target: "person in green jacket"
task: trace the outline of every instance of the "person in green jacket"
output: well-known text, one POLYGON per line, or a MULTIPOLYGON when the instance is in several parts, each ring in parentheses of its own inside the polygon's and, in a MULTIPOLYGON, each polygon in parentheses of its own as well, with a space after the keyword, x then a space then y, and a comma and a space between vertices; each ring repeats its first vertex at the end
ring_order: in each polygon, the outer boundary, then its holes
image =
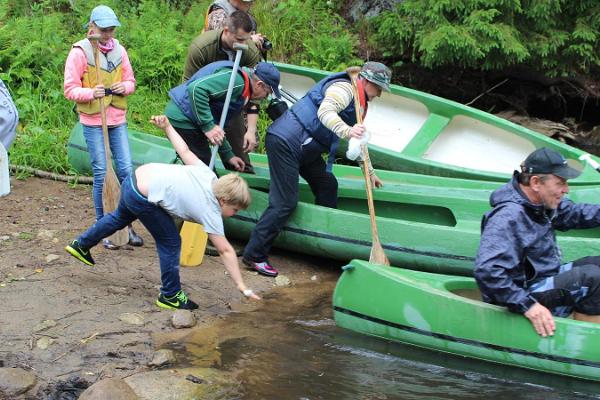
MULTIPOLYGON (((223 163, 241 171, 244 166, 243 161, 234 155, 225 138, 225 133, 218 124, 222 113, 232 71, 233 63, 228 61, 219 61, 208 65, 197 72, 185 83, 176 87, 169 92, 170 100, 165 109, 165 114, 176 131, 182 136, 192 137, 196 140, 187 144, 192 152, 205 163, 209 164, 211 153, 209 144, 220 145, 219 153, 223 163)), ((280 94, 279 90, 280 74, 273 64, 260 62, 254 68, 242 67, 237 72, 228 109, 228 117, 241 113, 248 105, 251 100, 262 100, 272 95, 279 98, 280 94)))
MULTIPOLYGON (((196 37, 189 47, 184 69, 184 81, 189 80, 197 71, 211 63, 223 60, 233 61, 235 57, 234 44, 238 43, 248 45, 247 49, 243 51, 239 66, 255 67, 261 58, 260 52, 251 38, 252 20, 248 14, 242 11, 235 11, 227 18, 223 28, 205 32, 196 37)), ((244 119, 244 115, 241 111, 231 115, 225 128, 226 137, 232 148, 233 153, 243 161, 245 172, 252 172, 249 158, 246 152, 251 150, 256 146, 257 138, 258 104, 251 103, 251 106, 246 108, 247 118, 247 128, 244 119)), ((180 133, 190 148, 197 147, 198 137, 192 134, 180 133)))

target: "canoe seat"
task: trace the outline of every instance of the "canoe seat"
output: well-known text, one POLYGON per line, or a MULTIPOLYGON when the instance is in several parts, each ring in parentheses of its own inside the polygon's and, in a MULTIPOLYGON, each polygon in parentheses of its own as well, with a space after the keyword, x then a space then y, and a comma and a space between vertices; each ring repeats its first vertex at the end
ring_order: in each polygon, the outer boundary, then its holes
POLYGON ((458 289, 451 291, 452 293, 462 297, 468 298, 473 300, 482 301, 482 297, 480 292, 479 289, 458 289))
POLYGON ((481 293, 477 285, 474 280, 468 279, 455 279, 448 281, 444 284, 446 290, 458 296, 468 298, 473 300, 482 301, 481 293))

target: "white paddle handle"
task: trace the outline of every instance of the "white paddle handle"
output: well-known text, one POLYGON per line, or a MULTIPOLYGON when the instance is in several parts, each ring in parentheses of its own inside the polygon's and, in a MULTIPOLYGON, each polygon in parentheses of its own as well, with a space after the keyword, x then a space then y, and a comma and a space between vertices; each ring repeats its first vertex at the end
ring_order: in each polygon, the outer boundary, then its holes
MULTIPOLYGON (((247 45, 243 45, 236 42, 233 47, 236 49, 236 54, 233 68, 229 83, 227 92, 223 108, 220 119, 219 125, 221 129, 224 129, 226 119, 230 102, 232 95, 233 88, 239 67, 243 49, 247 49, 247 45)), ((213 169, 215 163, 216 157, 218 151, 219 145, 214 145, 211 150, 211 157, 209 165, 209 169, 213 169)))
POLYGON ((579 160, 584 161, 585 161, 593 168, 599 172, 600 172, 600 163, 591 158, 590 154, 586 153, 579 157, 579 160))

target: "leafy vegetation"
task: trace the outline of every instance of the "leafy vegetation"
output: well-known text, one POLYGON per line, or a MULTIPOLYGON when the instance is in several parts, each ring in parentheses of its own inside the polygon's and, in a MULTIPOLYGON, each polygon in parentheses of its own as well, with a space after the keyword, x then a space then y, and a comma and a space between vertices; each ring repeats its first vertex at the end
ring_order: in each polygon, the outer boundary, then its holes
POLYGON ((569 76, 589 73, 594 68, 600 67, 600 1, 591 0, 404 0, 392 11, 384 12, 371 22, 376 30, 374 41, 385 56, 410 60, 428 67, 435 67, 448 65, 487 70, 500 69, 516 65, 525 65, 551 76, 569 76))
MULTIPOLYGON (((500 69, 514 65, 525 65, 551 76, 562 76, 597 72, 600 68, 600 2, 596 0, 403 0, 396 8, 368 21, 351 25, 339 16, 346 2, 339 0, 263 0, 256 2, 253 12, 258 21, 260 31, 274 43, 269 59, 329 70, 342 70, 348 66, 359 64, 359 33, 367 36, 375 53, 393 62, 409 61, 428 67, 449 65, 484 70, 500 69)), ((0 76, 10 89, 20 113, 19 135, 11 150, 11 162, 61 173, 69 173, 66 148, 70 131, 77 119, 72 103, 63 98, 63 70, 65 60, 72 44, 85 36, 84 26, 95 3, 72 0, 2 0, 0 4, 0 76)), ((167 91, 180 82, 188 45, 201 30, 209 0, 102 0, 116 11, 123 25, 115 34, 127 49, 137 78, 137 90, 129 99, 128 119, 130 128, 160 134, 148 121, 150 115, 162 112, 167 101, 167 91)), ((263 134, 269 122, 263 114, 258 125, 263 134)))
MULTIPOLYGON (((64 63, 72 44, 84 37, 86 32, 85 25, 95 4, 70 0, 37 0, 26 2, 19 0, 4 0, 0 6, 0 76, 10 89, 20 114, 20 124, 17 139, 11 148, 11 162, 60 173, 70 173, 67 157, 67 144, 70 131, 78 118, 73 111, 73 104, 63 97, 63 75, 64 63)), ((137 81, 137 90, 129 99, 128 121, 130 128, 160 134, 148 121, 150 115, 162 113, 168 100, 167 91, 180 83, 188 45, 202 29, 205 13, 210 0, 195 1, 189 0, 105 0, 101 1, 115 10, 122 24, 116 31, 116 37, 127 49, 137 81)), ((343 20, 324 1, 314 0, 304 1, 289 0, 277 2, 263 1, 254 11, 260 30, 275 44, 270 58, 319 68, 336 70, 359 61, 356 56, 358 38, 346 31, 343 20)), ((262 115, 259 127, 263 135, 268 123, 267 116, 262 115)))

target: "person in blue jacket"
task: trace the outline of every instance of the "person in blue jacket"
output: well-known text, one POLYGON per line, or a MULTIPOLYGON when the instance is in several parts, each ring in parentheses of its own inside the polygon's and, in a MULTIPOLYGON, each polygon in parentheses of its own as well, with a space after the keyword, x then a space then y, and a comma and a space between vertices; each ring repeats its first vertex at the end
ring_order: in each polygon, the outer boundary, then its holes
MULTIPOLYGON (((323 79, 310 89, 307 94, 298 101, 268 128, 265 143, 268 158, 270 174, 269 205, 258 221, 244 250, 243 262, 263 275, 274 277, 278 275, 278 271, 268 261, 268 254, 274 240, 296 207, 298 200, 298 181, 300 175, 307 181, 315 197, 315 203, 322 206, 337 208, 337 181, 331 170, 339 140, 352 138, 361 139, 366 133, 365 125, 357 123, 355 104, 358 100, 363 118, 367 112, 368 102, 381 95, 382 90, 390 91, 391 70, 379 62, 366 62, 362 68, 357 79, 358 99, 354 98, 353 89, 349 75, 345 72, 335 73, 323 79), (327 164, 323 158, 324 152, 329 154, 327 164)), ((381 187, 382 183, 369 165, 370 178, 374 187, 381 187)))
POLYGON ((482 235, 476 259, 475 276, 485 302, 507 307, 510 311, 522 314, 529 319, 537 333, 544 337, 553 335, 555 328, 554 316, 566 317, 574 312, 577 319, 600 322, 600 256, 589 256, 564 264, 556 239, 555 230, 564 231, 575 228, 591 228, 600 226, 600 205, 578 204, 564 197, 570 189, 567 180, 580 176, 580 171, 569 166, 564 158, 557 152, 547 148, 540 148, 530 154, 522 164, 520 172, 515 171, 512 180, 492 193, 490 200, 493 209, 484 215, 482 222, 482 235))

